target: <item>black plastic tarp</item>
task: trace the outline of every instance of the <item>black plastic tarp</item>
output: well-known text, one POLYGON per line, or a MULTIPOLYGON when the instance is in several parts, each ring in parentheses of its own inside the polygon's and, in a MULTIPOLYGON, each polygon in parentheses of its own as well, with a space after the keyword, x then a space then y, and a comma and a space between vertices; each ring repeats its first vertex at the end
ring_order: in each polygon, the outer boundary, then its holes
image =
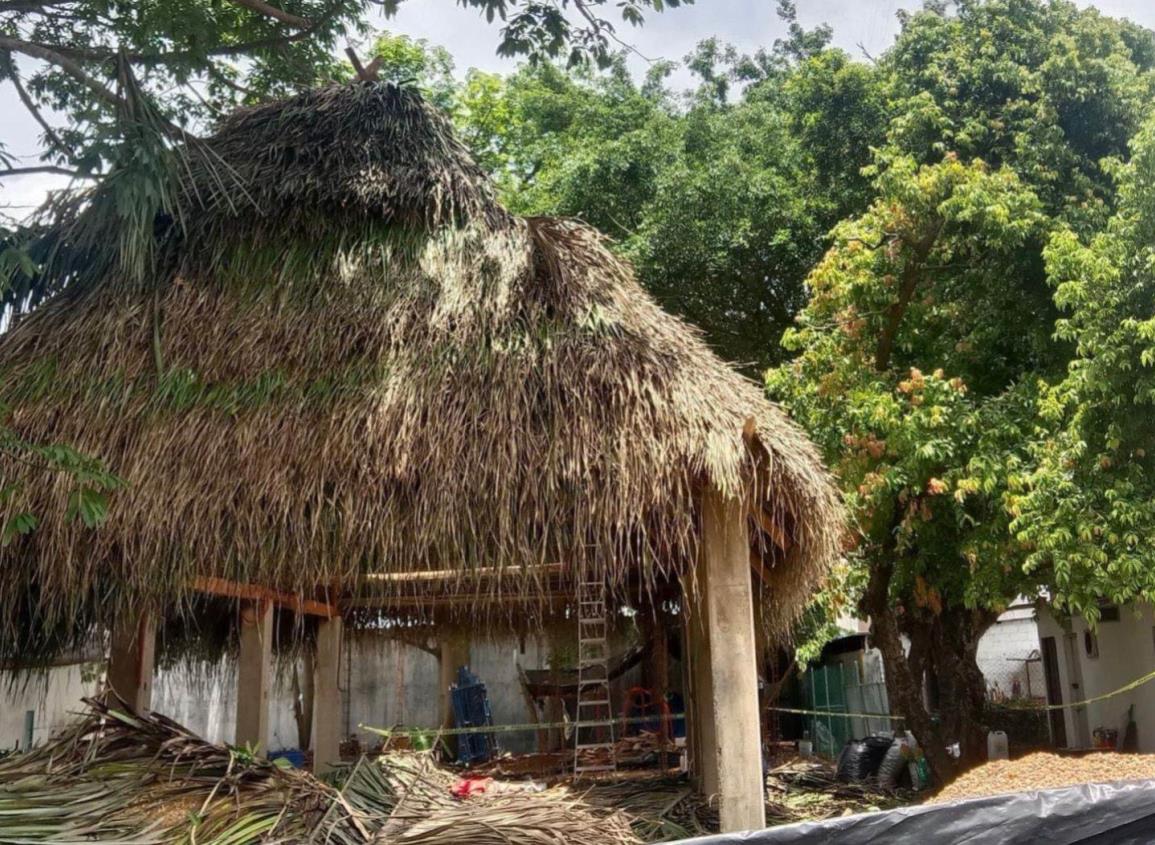
POLYGON ((759 830, 682 840, 683 845, 886 845, 1007 845, 1025 843, 1119 845, 1148 845, 1155 842, 1155 780, 1102 784, 1090 784, 1061 789, 1027 792, 934 805, 906 807, 888 811, 848 816, 821 822, 805 822, 759 830))

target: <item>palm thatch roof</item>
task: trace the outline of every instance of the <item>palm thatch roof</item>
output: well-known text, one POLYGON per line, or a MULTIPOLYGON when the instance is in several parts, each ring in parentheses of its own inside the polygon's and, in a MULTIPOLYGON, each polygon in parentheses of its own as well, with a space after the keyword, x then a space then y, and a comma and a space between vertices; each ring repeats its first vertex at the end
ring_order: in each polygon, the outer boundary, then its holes
MULTIPOLYGON (((699 492, 706 483, 752 502, 752 550, 771 574, 775 625, 791 621, 836 553, 842 524, 835 493, 812 444, 757 387, 720 361, 693 328, 659 308, 597 232, 575 220, 518 218, 506 212, 446 121, 408 87, 360 83, 329 87, 231 115, 216 135, 183 151, 167 200, 149 223, 148 272, 138 273, 113 203, 99 193, 60 213, 35 247, 44 263, 35 284, 52 295, 0 338, 0 401, 18 435, 39 443, 64 443, 102 459, 127 485, 113 495, 108 521, 93 531, 69 516, 69 481, 0 453, 0 479, 20 479, 0 513, 34 512, 40 527, 0 548, 0 593, 24 609, 2 634, 3 651, 18 647, 21 624, 60 639, 127 609, 182 605, 199 577, 216 577, 301 592, 358 590, 366 575, 448 569, 461 575, 437 590, 478 590, 469 573, 500 566, 514 577, 486 582, 485 590, 534 592, 538 564, 563 562, 568 572, 603 577, 618 590, 655 583, 693 571, 699 492)), ((413 590, 413 581, 397 580, 376 589, 413 590)))

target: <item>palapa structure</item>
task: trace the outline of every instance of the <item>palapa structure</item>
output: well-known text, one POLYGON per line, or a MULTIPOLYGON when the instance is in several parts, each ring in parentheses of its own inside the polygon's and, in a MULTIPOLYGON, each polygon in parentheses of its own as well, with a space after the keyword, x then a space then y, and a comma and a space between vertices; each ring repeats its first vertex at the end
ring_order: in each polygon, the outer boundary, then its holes
MULTIPOLYGON (((66 444, 100 459, 125 482, 112 496, 107 522, 92 530, 69 514, 70 480, 0 452, 0 480, 20 482, 0 506, 0 516, 32 511, 40 525, 0 549, 0 591, 21 612, 6 615, 0 649, 8 657, 62 651, 105 627, 127 632, 128 689, 150 659, 148 634, 123 620, 194 618, 208 594, 246 601, 246 630, 267 631, 270 602, 330 619, 347 607, 504 609, 527 614, 582 582, 603 582, 610 594, 632 602, 684 583, 701 633, 691 647, 705 674, 696 697, 703 703, 717 683, 748 709, 699 719, 714 726, 696 733, 724 759, 756 733, 735 740, 727 720, 749 716, 754 693, 752 608, 771 632, 787 629, 837 553, 842 527, 836 495, 812 445, 756 387, 718 360, 694 329, 659 308, 595 231, 574 220, 515 217, 500 206, 490 184, 441 116, 408 87, 357 81, 238 111, 212 137, 175 152, 171 189, 145 228, 118 216, 110 188, 61 214, 33 248, 44 269, 30 284, 47 298, 0 338, 0 400, 13 430, 30 442, 66 444)), ((752 822, 748 801, 704 760, 705 785, 721 791, 727 824, 752 822)), ((317 636, 321 648, 333 648, 340 629, 317 636)))

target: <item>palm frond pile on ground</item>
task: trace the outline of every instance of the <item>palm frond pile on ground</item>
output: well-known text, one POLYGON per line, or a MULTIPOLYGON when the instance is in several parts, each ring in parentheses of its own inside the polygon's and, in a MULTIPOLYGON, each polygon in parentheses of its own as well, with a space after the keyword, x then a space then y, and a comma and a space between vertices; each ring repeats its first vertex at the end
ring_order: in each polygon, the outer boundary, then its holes
POLYGON ((114 842, 127 844, 195 842, 201 845, 239 845, 251 842, 306 842, 325 816, 331 818, 332 842, 351 843, 368 841, 349 808, 334 818, 330 810, 339 797, 337 791, 305 773, 287 769, 242 750, 211 745, 162 715, 138 717, 93 700, 85 718, 50 744, 0 762, 0 843, 33 843, 114 842))
POLYGON ((0 845, 104 843, 122 845, 256 845, 260 843, 316 843, 320 845, 448 845, 467 841, 476 845, 637 845, 629 816, 613 808, 596 808, 565 787, 538 792, 505 790, 460 801, 450 791, 458 776, 437 767, 428 754, 405 754, 359 760, 338 790, 307 773, 279 766, 243 750, 210 744, 161 715, 134 716, 94 700, 86 717, 47 746, 0 761, 0 845))

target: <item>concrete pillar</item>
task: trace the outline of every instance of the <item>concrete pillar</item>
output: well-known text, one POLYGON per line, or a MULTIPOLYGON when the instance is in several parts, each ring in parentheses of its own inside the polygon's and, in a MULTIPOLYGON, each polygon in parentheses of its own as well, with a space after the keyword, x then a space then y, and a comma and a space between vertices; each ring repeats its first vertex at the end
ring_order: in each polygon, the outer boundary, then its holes
POLYGON ((235 738, 234 743, 238 746, 257 746, 263 754, 268 752, 268 718, 272 677, 273 605, 266 601, 244 601, 241 607, 240 647, 237 670, 237 700, 235 738))
POLYGON ((748 533, 743 504, 710 489, 703 495, 701 551, 697 567, 698 595, 690 598, 693 609, 689 623, 693 692, 699 730, 700 782, 704 792, 718 795, 722 832, 765 828, 765 790, 762 771, 756 654, 748 533))
MULTIPOLYGON (((466 632, 455 630, 448 630, 441 636, 439 644, 439 679, 441 726, 445 729, 452 729, 455 725, 455 716, 453 708, 450 687, 456 683, 458 669, 463 666, 468 666, 470 661, 470 639, 466 632)), ((456 754, 456 737, 447 737, 446 741, 450 750, 456 754)))
POLYGON ((697 574, 697 597, 691 597, 693 605, 687 627, 693 723, 693 779, 701 793, 708 796, 718 795, 720 791, 715 711, 713 707, 714 693, 714 677, 710 664, 715 656, 711 649, 711 633, 707 617, 707 594, 710 585, 700 561, 697 574))
POLYGON ((340 746, 343 730, 339 681, 343 633, 343 620, 339 617, 319 620, 314 661, 313 709, 311 734, 315 774, 322 774, 332 770, 340 760, 340 746))
POLYGON ((155 621, 151 614, 144 613, 130 620, 118 621, 112 631, 107 677, 108 686, 130 709, 139 714, 146 714, 150 711, 155 657, 155 621))

